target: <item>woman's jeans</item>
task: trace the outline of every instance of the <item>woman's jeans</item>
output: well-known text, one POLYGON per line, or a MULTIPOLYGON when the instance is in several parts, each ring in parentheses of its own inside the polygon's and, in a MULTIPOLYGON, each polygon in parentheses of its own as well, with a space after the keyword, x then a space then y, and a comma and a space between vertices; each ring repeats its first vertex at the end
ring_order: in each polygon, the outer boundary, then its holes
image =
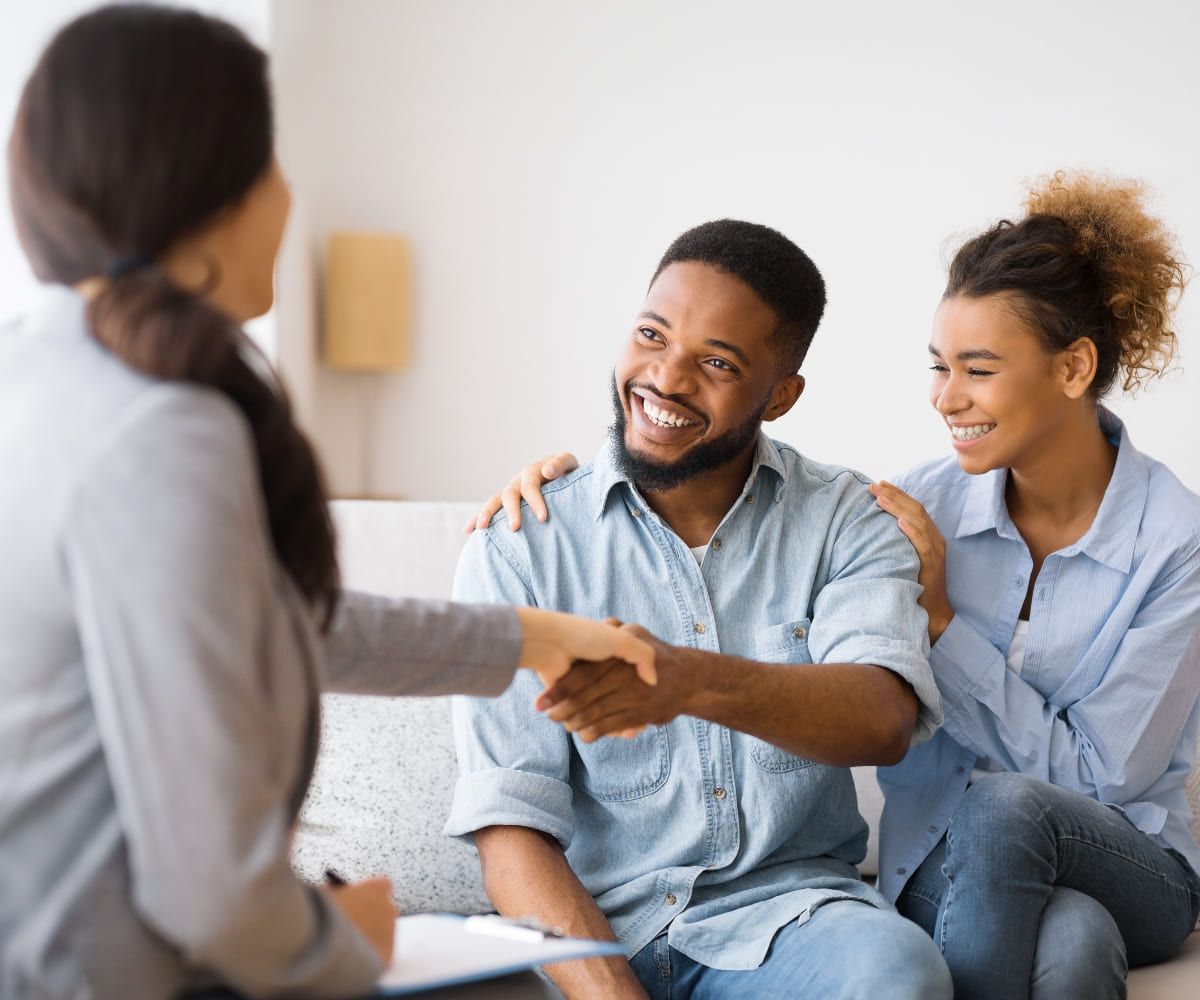
POLYGON ((968 788, 941 842, 913 875, 897 902, 898 910, 930 932, 944 954, 959 998, 1085 998, 1124 997, 1126 967, 1163 961, 1174 955, 1194 928, 1200 908, 1200 879, 1179 853, 1159 846, 1118 812, 1082 794, 1015 773, 988 774, 968 788))

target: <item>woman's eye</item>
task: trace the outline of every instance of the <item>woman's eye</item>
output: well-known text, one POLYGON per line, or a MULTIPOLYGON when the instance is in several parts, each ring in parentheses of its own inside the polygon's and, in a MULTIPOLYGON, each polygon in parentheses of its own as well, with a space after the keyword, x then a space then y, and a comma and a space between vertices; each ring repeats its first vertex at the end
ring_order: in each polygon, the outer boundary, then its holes
POLYGON ((944 373, 948 372, 948 368, 943 365, 934 363, 936 364, 931 365, 929 370, 935 372, 940 373, 944 373))
POLYGON ((970 377, 977 378, 986 377, 995 374, 995 372, 972 368, 967 370, 970 377))

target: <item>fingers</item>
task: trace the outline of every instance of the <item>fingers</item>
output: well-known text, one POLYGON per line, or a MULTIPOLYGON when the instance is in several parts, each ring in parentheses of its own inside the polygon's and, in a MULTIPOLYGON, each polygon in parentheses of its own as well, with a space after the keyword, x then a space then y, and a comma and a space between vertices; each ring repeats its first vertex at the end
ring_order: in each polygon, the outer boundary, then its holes
POLYGON ((624 662, 616 660, 599 663, 580 661, 540 693, 535 702, 535 709, 544 712, 561 703, 571 701, 581 704, 605 691, 614 689, 614 685, 607 683, 609 676, 618 670, 629 669, 624 662), (588 692, 589 698, 581 698, 584 692, 588 692))
POLYGON ((656 686, 658 681, 655 663, 655 649, 634 631, 638 626, 622 626, 618 633, 617 656, 634 666, 638 677, 645 685, 656 686))
POLYGON ((606 736, 613 736, 622 734, 635 727, 639 732, 648 727, 644 725, 637 725, 640 721, 637 716, 636 710, 631 709, 617 710, 612 714, 598 719, 576 731, 575 736, 585 743, 592 743, 606 736))
POLYGON ((578 459, 571 452, 561 452, 552 456, 542 464, 540 474, 546 482, 552 481, 578 468, 579 464, 578 459))
POLYGON ((543 462, 527 464, 522 471, 519 483, 519 493, 528 503, 531 510, 540 522, 546 522, 548 515, 547 508, 541 490, 542 484, 546 481, 542 476, 543 462))
POLYGON ((487 528, 492 518, 502 507, 501 497, 497 493, 487 500, 477 515, 468 521, 464 528, 464 533, 469 534, 476 530, 482 530, 487 528))

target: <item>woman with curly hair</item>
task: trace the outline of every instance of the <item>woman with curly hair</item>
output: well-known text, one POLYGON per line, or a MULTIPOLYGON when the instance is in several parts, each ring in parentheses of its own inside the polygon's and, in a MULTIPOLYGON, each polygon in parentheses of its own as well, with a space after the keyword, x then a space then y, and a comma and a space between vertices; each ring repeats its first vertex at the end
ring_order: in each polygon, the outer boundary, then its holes
POLYGON ((1162 961, 1177 952, 1200 913, 1200 858, 1185 787, 1200 733, 1200 502, 1167 468, 1136 449, 1124 426, 1101 402, 1118 382, 1128 392, 1168 369, 1176 344, 1171 315, 1184 283, 1184 269, 1170 233, 1144 210, 1140 185, 1060 172, 1031 191, 1023 219, 1000 222, 958 249, 933 325, 931 402, 945 421, 956 453, 873 489, 919 552, 934 671, 944 703, 944 729, 879 776, 887 799, 881 829, 881 887, 901 911, 935 935, 963 997, 1123 997, 1126 966, 1162 961))
MULTIPOLYGON (((1185 272, 1172 235, 1145 211, 1137 183, 1058 173, 1031 191, 1021 220, 1000 222, 958 249, 933 325, 931 402, 946 424, 956 454, 872 487, 880 506, 894 516, 919 553, 934 672, 944 703, 945 727, 896 766, 878 772, 886 797, 881 833, 880 888, 940 943, 961 998, 1124 997, 1127 967, 1169 959, 1192 930, 1200 912, 1200 858, 1185 787, 1200 735, 1200 501, 1166 467, 1143 454, 1102 400, 1118 383, 1128 392, 1168 369, 1177 342, 1171 321, 1185 272)), ((576 467, 566 453, 529 465, 486 505, 474 527, 504 505, 517 525, 522 496, 544 520, 540 485, 576 467)))

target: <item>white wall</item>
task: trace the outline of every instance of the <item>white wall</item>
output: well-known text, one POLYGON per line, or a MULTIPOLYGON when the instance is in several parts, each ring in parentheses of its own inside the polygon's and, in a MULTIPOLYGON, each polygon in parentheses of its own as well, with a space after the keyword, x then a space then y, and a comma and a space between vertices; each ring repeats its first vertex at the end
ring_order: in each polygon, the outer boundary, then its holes
MULTIPOLYGON (((42 51, 56 31, 76 16, 101 5, 93 0, 39 0, 35 4, 22 0, 0 0, 0 133, 6 146, 21 89, 42 51)), ((38 285, 29 268, 15 236, 7 190, 7 159, 0 155, 0 322, 25 312, 37 298, 38 285)), ((260 46, 267 43, 270 8, 268 0, 197 0, 185 3, 180 0, 170 0, 173 5, 193 7, 234 22, 260 46)), ((269 348, 272 335, 270 320, 257 325, 258 340, 269 348)))
MULTIPOLYGON (((280 285, 280 355, 340 493, 370 491, 419 499, 472 499, 500 485, 521 462, 555 447, 591 454, 608 422, 608 372, 658 256, 677 232, 706 219, 735 216, 771 224, 802 244, 826 274, 831 304, 805 368, 809 392, 773 432, 815 457, 882 475, 946 451, 945 433, 926 403, 928 327, 942 287, 946 241, 1018 210, 1022 179, 1059 167, 1085 166, 1149 179, 1185 247, 1200 255, 1200 149, 1196 140, 1199 16, 1187 0, 980 3, 838 4, 667 2, 569 3, 546 0, 324 3, 319 0, 274 0, 271 25, 283 154, 302 209, 280 285), (365 381, 321 371, 313 359, 311 259, 329 229, 376 226, 410 235, 416 262, 415 364, 405 373, 365 381), (359 425, 373 410, 376 441, 364 454, 359 425)), ((1187 372, 1131 403, 1117 402, 1138 440, 1200 491, 1200 330, 1200 290, 1179 314, 1187 372)))

